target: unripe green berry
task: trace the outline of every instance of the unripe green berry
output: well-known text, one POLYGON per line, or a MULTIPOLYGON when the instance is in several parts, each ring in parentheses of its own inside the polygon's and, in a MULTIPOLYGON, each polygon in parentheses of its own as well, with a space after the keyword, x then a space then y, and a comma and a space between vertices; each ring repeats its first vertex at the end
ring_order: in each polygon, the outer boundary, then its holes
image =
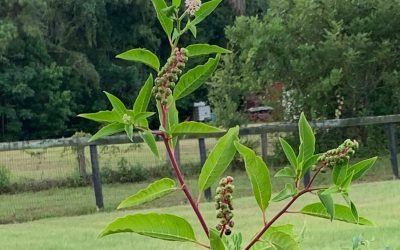
POLYGON ((169 86, 170 84, 170 88, 175 88, 175 82, 170 82, 169 86))
POLYGON ((234 185, 230 184, 226 185, 226 190, 231 193, 232 193, 234 189, 234 185))
POLYGON ((185 67, 185 63, 181 62, 179 62, 178 64, 177 62, 177 67, 181 69, 183 69, 185 67))
POLYGON ((160 101, 162 99, 162 95, 160 94, 156 94, 156 97, 155 98, 160 101))
POLYGON ((221 224, 218 224, 216 227, 217 231, 221 231, 223 227, 221 224))
POLYGON ((219 219, 224 217, 224 214, 220 211, 219 211, 216 216, 216 218, 220 218, 219 219))
POLYGON ((229 222, 229 227, 232 227, 230 228, 234 227, 234 221, 232 220, 230 221, 229 222))
POLYGON ((162 105, 167 105, 168 104, 168 100, 164 99, 163 101, 162 99, 162 105))
POLYGON ((221 224, 223 225, 227 224, 228 221, 224 218, 223 217, 220 221, 221 224))
POLYGON ((219 185, 224 186, 227 184, 227 179, 226 178, 222 178, 219 183, 219 185))
POLYGON ((171 89, 167 88, 165 91, 165 94, 167 97, 171 95, 172 93, 171 89))
POLYGON ((188 53, 188 50, 185 48, 181 48, 180 51, 185 55, 189 54, 188 53))

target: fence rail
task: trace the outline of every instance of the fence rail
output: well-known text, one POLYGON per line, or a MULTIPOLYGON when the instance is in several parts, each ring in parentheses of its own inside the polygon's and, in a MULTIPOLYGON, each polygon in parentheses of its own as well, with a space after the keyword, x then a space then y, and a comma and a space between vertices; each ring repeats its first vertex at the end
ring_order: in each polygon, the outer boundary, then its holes
MULTIPOLYGON (((26 141, 8 142, 0 143, 0 151, 22 150, 27 149, 49 148, 54 147, 82 146, 99 145, 119 144, 132 143, 125 135, 117 135, 103 138, 93 142, 89 142, 89 137, 63 138, 56 139, 34 140, 26 141)), ((311 121, 310 123, 312 127, 320 129, 337 128, 383 124, 387 124, 400 123, 400 114, 395 115, 375 116, 340 119, 334 119, 319 121, 311 121)), ((240 129, 240 135, 255 135, 278 132, 291 132, 297 130, 297 123, 285 122, 273 122, 268 124, 252 127, 244 127, 240 129)), ((186 136, 183 138, 213 138, 222 136, 224 133, 214 133, 210 134, 203 134, 200 136, 186 136)), ((133 142, 140 142, 141 138, 136 134, 133 138, 133 142)))
MULTIPOLYGON (((100 210, 103 206, 103 202, 97 151, 96 146, 100 145, 121 144, 131 143, 125 135, 118 135, 101 139, 94 142, 89 142, 89 137, 51 139, 11 142, 0 143, 0 152, 3 151, 51 148, 56 147, 78 147, 77 154, 78 159, 84 159, 84 147, 90 146, 90 152, 92 168, 92 177, 96 199, 96 205, 100 210)), ((357 126, 378 125, 387 125, 389 148, 391 158, 392 171, 395 178, 399 178, 396 143, 396 124, 400 122, 400 114, 394 114, 396 115, 376 116, 342 119, 336 119, 310 122, 311 126, 318 129, 340 128, 357 126)), ((283 122, 275 122, 253 127, 244 127, 239 130, 241 135, 261 135, 261 151, 264 160, 267 157, 268 133, 283 132, 291 132, 297 130, 297 123, 283 122)), ((200 136, 186 136, 182 139, 199 138, 199 153, 201 157, 201 162, 205 162, 206 154, 204 143, 204 138, 214 138, 222 136, 224 133, 216 133, 212 134, 204 134, 200 136)), ((80 172, 85 174, 85 161, 79 161, 80 172)), ((132 142, 140 142, 141 138, 137 135, 135 135, 132 142)), ((179 146, 178 149, 177 155, 179 155, 179 146)), ((210 197, 209 193, 206 197, 210 197)))

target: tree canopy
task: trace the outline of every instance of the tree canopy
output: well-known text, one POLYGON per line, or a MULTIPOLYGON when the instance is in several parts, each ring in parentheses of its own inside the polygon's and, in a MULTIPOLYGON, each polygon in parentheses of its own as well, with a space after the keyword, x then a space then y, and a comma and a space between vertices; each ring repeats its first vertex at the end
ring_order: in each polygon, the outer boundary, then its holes
MULTIPOLYGON (((157 21, 151 2, 147 0, 90 0, 84 1, 74 0, 68 1, 46 0, 0 0, 0 141, 9 140, 34 139, 53 137, 70 136, 77 131, 93 132, 96 126, 75 116, 79 113, 105 108, 107 104, 101 96, 103 90, 116 94, 128 105, 133 102, 128 97, 136 94, 148 75, 149 70, 138 64, 128 63, 115 59, 115 55, 132 48, 145 47, 166 57, 164 48, 169 44, 160 38, 163 31, 157 21)), ((224 4, 217 12, 198 29, 199 40, 223 46, 226 42, 223 35, 224 26, 233 22, 235 14, 229 4, 224 4)), ((183 115, 190 115, 192 102, 195 98, 205 100, 207 93, 205 89, 197 91, 197 96, 187 100, 187 105, 182 105, 183 115)))
POLYGON ((368 0, 363 1, 335 0, 314 1, 304 0, 270 0, 269 8, 265 15, 237 18, 235 24, 226 28, 226 35, 234 53, 224 57, 225 65, 217 72, 214 80, 211 84, 210 99, 214 105, 221 124, 227 124, 231 122, 223 110, 230 109, 231 113, 242 108, 241 104, 249 90, 262 92, 266 96, 265 103, 274 106, 284 106, 287 115, 299 114, 302 109, 314 118, 328 118, 391 114, 400 112, 400 35, 398 21, 400 17, 400 1, 390 1, 368 0), (268 99, 268 88, 276 82, 281 82, 284 86, 284 95, 277 104, 268 99))

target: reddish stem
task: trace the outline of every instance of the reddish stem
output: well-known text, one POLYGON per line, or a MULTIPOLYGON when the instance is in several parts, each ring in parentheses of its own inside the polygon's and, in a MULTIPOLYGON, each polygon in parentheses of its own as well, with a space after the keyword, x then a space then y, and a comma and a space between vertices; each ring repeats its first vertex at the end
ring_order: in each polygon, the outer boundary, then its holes
MULTIPOLYGON (((171 164, 175 172, 175 174, 178 179, 182 189, 184 193, 196 215, 203 229, 207 236, 208 238, 209 236, 209 231, 206 223, 198 207, 198 206, 194 200, 187 186, 182 173, 176 160, 175 155, 172 150, 171 146, 169 142, 169 139, 166 133, 162 133, 161 135, 163 139, 171 164)), ((165 128, 167 116, 167 108, 165 105, 161 105, 162 111, 162 124, 164 128, 165 128)))
POLYGON ((175 156, 172 151, 168 138, 164 135, 163 137, 164 143, 166 147, 169 158, 174 170, 177 177, 181 185, 182 189, 186 196, 188 200, 199 220, 202 226, 205 233, 207 233, 206 234, 208 238, 209 234, 208 228, 202 215, 188 188, 186 184, 182 173, 181 172, 177 162, 175 156))
POLYGON ((261 237, 269 228, 272 224, 282 216, 297 199, 304 194, 311 191, 310 190, 305 190, 307 189, 303 190, 293 197, 291 201, 277 214, 266 224, 265 225, 262 229, 253 239, 244 250, 249 250, 261 237))
POLYGON ((295 201, 299 198, 306 193, 312 192, 313 191, 320 190, 319 188, 313 189, 311 189, 311 186, 314 181, 316 177, 320 172, 324 166, 325 165, 321 165, 317 170, 312 178, 306 187, 301 191, 294 196, 292 198, 288 204, 281 210, 266 224, 264 226, 262 229, 253 239, 246 247, 244 250, 249 250, 256 242, 260 240, 261 237, 271 226, 277 220, 284 214, 288 212, 288 210, 295 201))

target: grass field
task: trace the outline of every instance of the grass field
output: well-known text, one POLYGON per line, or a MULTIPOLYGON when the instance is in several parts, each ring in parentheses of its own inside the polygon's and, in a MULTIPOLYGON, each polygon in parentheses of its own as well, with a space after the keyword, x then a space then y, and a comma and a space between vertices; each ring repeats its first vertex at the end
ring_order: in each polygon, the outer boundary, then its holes
MULTIPOLYGON (((5 223, 27 221, 43 218, 87 214, 92 213, 96 211, 93 187, 87 186, 86 187, 70 188, 58 188, 37 192, 29 192, 14 194, 13 195, 5 194, 0 195, 0 224, 5 223)), ((105 211, 112 211, 118 205, 121 200, 149 184, 146 182, 130 184, 111 184, 103 185, 103 191, 105 211)), ((389 157, 380 157, 374 167, 363 177, 361 181, 367 181, 388 180, 392 178, 391 173, 389 157)), ((230 173, 235 177, 237 190, 236 197, 244 197, 251 194, 248 180, 245 173, 239 171, 235 173, 230 173)), ((157 202, 155 206, 164 205, 170 206, 182 204, 184 200, 183 196, 178 193, 157 202)), ((273 189, 278 192, 282 187, 282 179, 273 178, 273 189)), ((195 177, 189 177, 188 182, 191 189, 195 192, 197 184, 195 177)), ((318 180, 320 182, 327 182, 326 175, 321 175, 318 180)), ((271 167, 271 176, 275 170, 271 167)))
MULTIPOLYGON (((180 244, 152 239, 132 234, 113 235, 102 239, 96 239, 97 235, 103 227, 117 217, 125 215, 128 211, 123 212, 101 213, 92 215, 47 219, 21 224, 0 225, 0 249, 21 250, 25 249, 38 250, 80 249, 84 250, 91 249, 151 249, 176 250, 201 249, 200 247, 187 243, 180 244)), ((400 205, 400 181, 387 181, 355 185, 352 189, 351 195, 358 206, 360 214, 370 219, 376 224, 372 227, 364 227, 338 222, 331 223, 326 220, 293 214, 286 215, 279 223, 293 223, 299 231, 305 223, 306 227, 305 239, 302 245, 302 249, 309 250, 330 250, 351 249, 352 237, 361 234, 367 239, 374 239, 371 249, 380 249, 386 246, 396 249, 400 249, 399 237, 400 233, 399 209, 400 205)), ((253 198, 248 197, 235 200, 235 219, 236 225, 235 230, 241 231, 246 241, 260 228, 260 213, 253 198)), ((183 217, 190 221, 194 226, 200 241, 206 242, 204 236, 194 216, 188 206, 176 206, 163 209, 159 208, 150 211, 172 213, 183 217)), ((214 218, 215 212, 212 203, 202 203, 200 207, 204 210, 207 222, 212 226, 217 222, 214 218)), ((313 194, 299 201, 292 210, 299 209, 308 202, 317 200, 313 194)), ((283 203, 271 204, 268 215, 272 216, 283 203)), ((143 210, 139 212, 148 212, 151 210, 143 210)))

